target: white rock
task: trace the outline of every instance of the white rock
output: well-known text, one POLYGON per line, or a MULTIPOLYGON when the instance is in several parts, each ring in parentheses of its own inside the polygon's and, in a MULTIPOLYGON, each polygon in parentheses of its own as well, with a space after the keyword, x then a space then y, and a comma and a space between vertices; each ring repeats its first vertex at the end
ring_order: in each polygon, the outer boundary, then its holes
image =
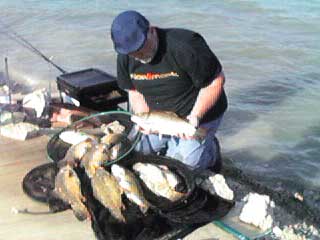
POLYGON ((42 115, 48 103, 48 94, 46 90, 44 89, 40 89, 28 94, 23 98, 23 102, 22 103, 24 108, 30 108, 35 110, 37 118, 40 118, 42 115))
POLYGON ((213 195, 218 195, 223 198, 229 200, 233 200, 234 198, 234 193, 229 187, 226 182, 225 178, 220 174, 214 174, 207 179, 201 184, 201 188, 209 192, 213 195))
POLYGON ((9 101, 9 89, 7 85, 3 85, 5 86, 0 86, 0 103, 5 104, 7 104, 11 103, 9 101))
POLYGON ((284 228, 282 232, 282 234, 280 238, 282 240, 306 240, 305 236, 302 236, 295 234, 293 228, 289 226, 288 226, 284 227, 284 228))
POLYGON ((0 113, 0 122, 1 124, 12 123, 16 123, 24 121, 25 117, 25 114, 22 112, 15 112, 3 111, 1 112, 0 113))
POLYGON ((12 123, 0 127, 0 134, 3 136, 11 138, 18 140, 25 140, 28 138, 29 138, 33 137, 37 135, 39 130, 39 127, 30 123, 22 122, 14 124, 12 123))
POLYGON ((239 217, 241 221, 245 222, 246 223, 251 224, 265 231, 271 228, 273 223, 273 211, 272 206, 274 206, 274 204, 267 195, 260 195, 256 193, 249 193, 243 200, 246 202, 243 208, 239 217))
POLYGON ((11 209, 11 213, 14 214, 18 214, 19 212, 17 208, 13 207, 11 209))
POLYGON ((277 238, 281 238, 282 234, 282 230, 277 226, 273 228, 273 232, 274 234, 277 238))
POLYGON ((11 120, 12 118, 13 113, 12 115, 12 113, 7 111, 2 111, 4 112, 0 112, 0 123, 3 123, 11 120))
POLYGON ((297 192, 294 194, 294 197, 301 202, 305 201, 304 200, 304 198, 302 194, 297 192))

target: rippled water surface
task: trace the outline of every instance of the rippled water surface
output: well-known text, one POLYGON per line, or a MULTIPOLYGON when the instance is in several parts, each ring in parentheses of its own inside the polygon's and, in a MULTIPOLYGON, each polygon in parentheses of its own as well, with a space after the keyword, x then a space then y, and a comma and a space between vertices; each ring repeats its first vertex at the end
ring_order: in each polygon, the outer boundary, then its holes
POLYGON ((113 74, 116 73, 115 65, 116 56, 112 46, 109 30, 112 19, 122 10, 133 9, 139 10, 148 17, 153 24, 162 27, 180 27, 192 29, 201 33, 221 61, 227 77, 226 88, 229 99, 229 108, 219 134, 224 154, 232 158, 238 166, 247 171, 278 181, 287 181, 302 184, 307 188, 320 186, 320 46, 320 1, 277 1, 273 0, 233 1, 189 1, 173 0, 144 2, 140 1, 66 0, 1 0, 0 5, 0 19, 2 23, 0 30, 0 71, 4 71, 3 57, 8 56, 10 73, 15 79, 34 86, 48 86, 49 82, 53 84, 60 72, 37 56, 6 37, 6 29, 3 24, 13 29, 67 71, 74 71, 92 67, 96 67, 113 74))

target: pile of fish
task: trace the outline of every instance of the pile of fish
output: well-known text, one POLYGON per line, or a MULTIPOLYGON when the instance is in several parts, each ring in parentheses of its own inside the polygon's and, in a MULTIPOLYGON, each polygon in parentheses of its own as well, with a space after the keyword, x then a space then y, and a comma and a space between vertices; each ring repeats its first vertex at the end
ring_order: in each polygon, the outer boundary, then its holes
POLYGON ((80 180, 75 170, 82 169, 90 180, 93 196, 97 200, 109 211, 112 216, 120 222, 127 222, 122 212, 125 208, 123 200, 124 195, 130 201, 138 206, 142 213, 146 214, 148 210, 152 205, 146 198, 143 191, 142 184, 148 188, 153 193, 158 196, 164 197, 170 201, 174 202, 182 198, 186 194, 175 190, 181 181, 178 176, 165 166, 156 164, 137 162, 128 168, 115 163, 108 169, 104 167, 104 163, 108 161, 112 161, 118 158, 124 145, 129 143, 124 133, 125 128, 115 121, 108 126, 104 126, 105 135, 100 138, 93 136, 89 137, 82 141, 71 146, 62 160, 58 164, 59 170, 55 180, 55 192, 58 197, 70 205, 74 213, 78 220, 82 221, 90 217, 89 211, 86 205, 86 200, 82 193, 80 180))

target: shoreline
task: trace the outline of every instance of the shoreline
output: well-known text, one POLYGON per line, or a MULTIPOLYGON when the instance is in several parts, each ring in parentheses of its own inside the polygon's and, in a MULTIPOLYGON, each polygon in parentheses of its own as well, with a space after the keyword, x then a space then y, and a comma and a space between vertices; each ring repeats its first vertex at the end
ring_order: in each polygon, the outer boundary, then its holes
MULTIPOLYGON (((313 208, 307 204, 302 198, 300 198, 292 192, 284 189, 274 189, 262 182, 256 177, 245 173, 240 169, 235 167, 230 158, 223 158, 223 166, 221 174, 225 177, 229 186, 235 193, 235 198, 237 202, 242 200, 245 195, 251 192, 255 192, 259 194, 269 196, 271 200, 275 202, 275 207, 273 211, 274 228, 273 231, 278 231, 278 229, 283 229, 284 234, 288 234, 292 232, 296 234, 298 238, 284 238, 287 239, 319 239, 320 223, 320 209, 313 208), (312 235, 312 231, 316 233, 318 235, 312 235)), ((273 232, 270 236, 268 235, 264 240, 276 239, 273 232)))

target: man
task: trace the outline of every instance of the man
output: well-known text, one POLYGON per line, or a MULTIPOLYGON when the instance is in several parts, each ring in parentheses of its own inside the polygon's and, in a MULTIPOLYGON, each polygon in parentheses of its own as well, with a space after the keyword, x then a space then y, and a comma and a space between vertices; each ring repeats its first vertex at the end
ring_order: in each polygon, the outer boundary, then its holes
POLYGON ((161 138, 147 129, 143 129, 140 125, 140 130, 144 133, 140 142, 137 146, 137 150, 147 154, 165 151, 165 155, 177 159, 194 168, 212 168, 218 172, 220 167, 217 161, 219 157, 218 142, 214 136, 227 106, 227 100, 223 87, 225 79, 220 62, 207 45, 201 35, 195 32, 183 29, 164 29, 152 26, 144 16, 135 11, 126 11, 119 14, 114 20, 111 27, 111 35, 117 55, 117 79, 119 87, 127 91, 132 110, 135 113, 157 110, 171 111, 186 119, 196 127, 201 127, 207 129, 207 136, 202 142, 185 134, 174 137, 165 137, 161 138))

